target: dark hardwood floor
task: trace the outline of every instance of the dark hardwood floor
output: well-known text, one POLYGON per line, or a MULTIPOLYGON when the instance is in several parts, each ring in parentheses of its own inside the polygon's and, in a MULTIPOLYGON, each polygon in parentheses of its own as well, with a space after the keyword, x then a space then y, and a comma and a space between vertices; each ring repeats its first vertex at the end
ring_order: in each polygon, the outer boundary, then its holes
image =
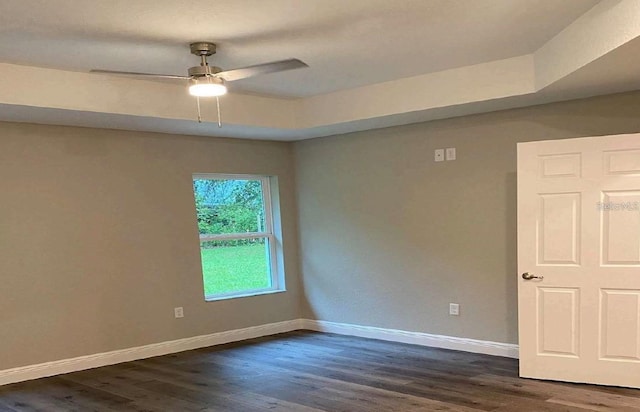
POLYGON ((0 411, 329 411, 520 411, 640 411, 640 390, 526 380, 517 378, 517 360, 344 336, 299 331, 290 333, 84 371, 0 387, 0 411))

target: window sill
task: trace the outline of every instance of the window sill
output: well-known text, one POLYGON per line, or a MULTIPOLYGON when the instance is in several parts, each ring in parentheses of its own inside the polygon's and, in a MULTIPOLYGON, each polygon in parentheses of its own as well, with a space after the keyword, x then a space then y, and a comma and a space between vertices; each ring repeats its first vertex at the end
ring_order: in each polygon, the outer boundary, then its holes
POLYGON ((257 296, 264 295, 282 293, 287 291, 284 289, 276 289, 274 290, 270 290, 254 291, 243 293, 232 294, 215 296, 206 296, 205 299, 206 302, 210 302, 240 298, 252 297, 257 296))

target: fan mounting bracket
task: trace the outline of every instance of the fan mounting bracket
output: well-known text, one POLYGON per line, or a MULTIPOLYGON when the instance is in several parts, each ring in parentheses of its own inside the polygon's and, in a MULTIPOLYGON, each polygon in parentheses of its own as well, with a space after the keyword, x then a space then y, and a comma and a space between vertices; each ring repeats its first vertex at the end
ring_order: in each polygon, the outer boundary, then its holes
POLYGON ((190 49, 191 53, 197 56, 210 56, 216 53, 216 44, 209 42, 195 42, 190 44, 190 49))

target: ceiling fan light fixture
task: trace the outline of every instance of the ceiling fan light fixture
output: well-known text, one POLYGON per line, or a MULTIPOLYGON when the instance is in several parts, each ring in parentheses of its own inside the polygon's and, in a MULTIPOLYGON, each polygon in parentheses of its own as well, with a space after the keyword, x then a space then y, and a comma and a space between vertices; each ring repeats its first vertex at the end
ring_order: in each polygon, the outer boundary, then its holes
POLYGON ((201 97, 215 97, 225 95, 227 92, 227 88, 225 84, 223 79, 215 77, 207 76, 205 77, 198 78, 191 80, 191 84, 189 87, 189 93, 194 96, 201 97))

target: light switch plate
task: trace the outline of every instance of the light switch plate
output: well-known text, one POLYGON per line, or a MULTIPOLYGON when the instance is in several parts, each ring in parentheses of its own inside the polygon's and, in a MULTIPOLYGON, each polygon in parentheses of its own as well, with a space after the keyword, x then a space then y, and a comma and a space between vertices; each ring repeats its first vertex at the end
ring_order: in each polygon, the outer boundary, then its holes
POLYGON ((445 150, 443 149, 436 149, 434 153, 434 161, 437 162, 441 162, 445 160, 445 150))

